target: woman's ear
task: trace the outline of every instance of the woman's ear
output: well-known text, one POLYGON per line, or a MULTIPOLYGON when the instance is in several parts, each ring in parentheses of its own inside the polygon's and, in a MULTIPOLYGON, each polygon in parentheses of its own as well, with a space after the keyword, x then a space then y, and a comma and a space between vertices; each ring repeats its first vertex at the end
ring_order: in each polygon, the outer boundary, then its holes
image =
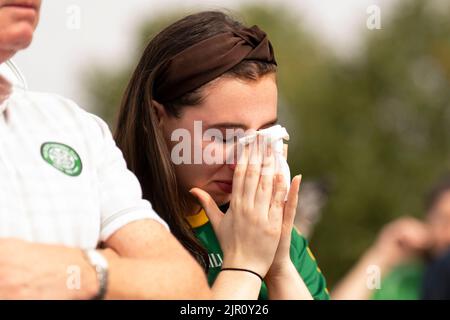
POLYGON ((166 110, 165 110, 164 106, 155 100, 152 100, 152 106, 154 109, 157 117, 158 123, 161 126, 163 124, 164 120, 167 116, 166 110))

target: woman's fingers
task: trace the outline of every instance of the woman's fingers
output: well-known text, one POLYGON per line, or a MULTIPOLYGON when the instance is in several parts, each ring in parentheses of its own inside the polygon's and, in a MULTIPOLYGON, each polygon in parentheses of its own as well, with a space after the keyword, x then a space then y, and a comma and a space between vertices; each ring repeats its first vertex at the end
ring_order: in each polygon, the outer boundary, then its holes
POLYGON ((245 175, 244 187, 242 199, 245 204, 247 209, 251 209, 254 208, 255 198, 257 188, 259 183, 261 171, 262 163, 262 155, 264 147, 261 141, 262 137, 258 136, 253 143, 252 148, 250 154, 249 161, 245 175))
POLYGON ((203 190, 199 188, 194 188, 189 191, 200 203, 204 209, 215 231, 218 227, 224 215, 218 207, 216 203, 208 193, 203 190))
POLYGON ((302 176, 298 175, 293 178, 290 189, 288 193, 287 201, 284 208, 283 223, 285 225, 290 226, 290 229, 292 229, 297 209, 298 204, 299 192, 302 176))
POLYGON ((281 174, 276 174, 275 178, 274 189, 273 195, 269 211, 268 216, 269 221, 276 224, 282 220, 283 213, 287 188, 285 184, 284 176, 281 174))
POLYGON ((239 202, 240 202, 242 198, 245 178, 245 174, 247 169, 249 153, 250 153, 251 144, 241 145, 238 144, 237 149, 238 154, 238 158, 236 166, 234 170, 232 186, 232 193, 230 203, 232 207, 239 202))
POLYGON ((273 189, 274 178, 275 170, 275 158, 270 144, 268 144, 264 153, 260 180, 256 191, 255 200, 255 209, 260 212, 268 212, 270 206, 273 189))

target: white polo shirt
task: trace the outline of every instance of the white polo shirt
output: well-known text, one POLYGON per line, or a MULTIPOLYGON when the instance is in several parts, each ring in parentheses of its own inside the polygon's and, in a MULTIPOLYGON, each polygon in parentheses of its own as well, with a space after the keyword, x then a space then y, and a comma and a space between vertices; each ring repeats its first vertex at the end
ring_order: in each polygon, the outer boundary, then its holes
POLYGON ((95 248, 100 240, 105 241, 116 231, 130 222, 143 219, 155 219, 167 227, 166 223, 155 213, 148 201, 142 199, 142 192, 137 179, 127 168, 121 152, 116 146, 108 127, 101 119, 84 111, 71 101, 56 95, 32 92, 16 89, 6 102, 0 105, 0 238, 12 237, 39 243, 60 244, 68 246, 84 248, 95 248))

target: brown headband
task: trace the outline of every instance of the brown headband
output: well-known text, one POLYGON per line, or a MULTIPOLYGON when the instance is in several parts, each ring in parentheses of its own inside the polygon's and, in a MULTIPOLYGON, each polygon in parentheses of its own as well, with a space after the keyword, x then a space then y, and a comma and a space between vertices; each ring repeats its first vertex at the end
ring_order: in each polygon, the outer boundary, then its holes
POLYGON ((157 101, 162 103, 171 101, 213 80, 226 72, 244 60, 256 60, 276 64, 272 46, 268 39, 266 34, 256 26, 242 29, 238 32, 232 31, 225 32, 204 40, 184 50, 176 55, 161 66, 159 73, 155 80, 154 97, 157 101))

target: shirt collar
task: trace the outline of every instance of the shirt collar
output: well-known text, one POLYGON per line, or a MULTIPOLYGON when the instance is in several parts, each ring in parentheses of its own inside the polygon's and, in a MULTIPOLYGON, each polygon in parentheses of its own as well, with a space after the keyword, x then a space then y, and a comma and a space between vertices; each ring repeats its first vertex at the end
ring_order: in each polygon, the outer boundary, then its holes
MULTIPOLYGON (((8 81, 13 85, 13 91, 16 89, 21 89, 23 90, 27 88, 27 85, 21 73, 11 60, 0 64, 0 75, 4 77, 8 81)), ((8 106, 8 98, 2 103, 0 105, 0 115, 4 113, 8 106)))
POLYGON ((19 88, 23 90, 27 90, 27 85, 26 81, 24 77, 18 68, 12 61, 13 60, 9 60, 4 63, 0 63, 0 74, 10 82, 15 88, 19 88))
POLYGON ((202 226, 206 224, 209 220, 204 209, 203 208, 200 212, 194 215, 188 216, 186 217, 188 222, 192 228, 197 228, 202 226))
POLYGON ((9 98, 10 100, 10 95, 5 101, 1 102, 0 103, 0 117, 5 112, 7 108, 9 103, 8 102, 9 98))
POLYGON ((5 111, 7 107, 7 101, 6 101, 0 104, 0 115, 2 115, 5 111))

